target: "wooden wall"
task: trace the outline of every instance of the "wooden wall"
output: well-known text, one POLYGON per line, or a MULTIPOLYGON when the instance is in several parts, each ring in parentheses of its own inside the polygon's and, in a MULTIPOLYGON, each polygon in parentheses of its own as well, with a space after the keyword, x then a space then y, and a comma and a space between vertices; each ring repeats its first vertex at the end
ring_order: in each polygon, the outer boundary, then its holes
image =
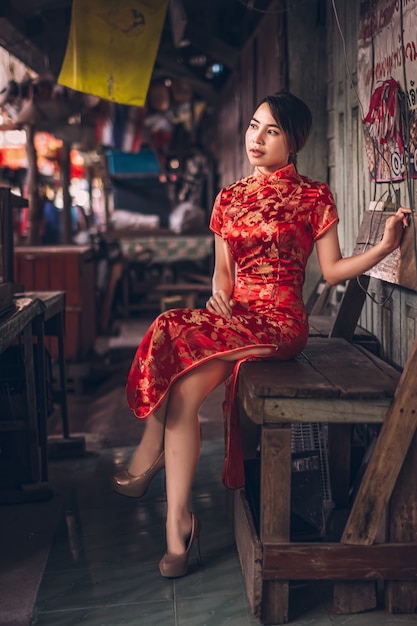
MULTIPOLYGON (((288 87, 311 106, 314 119, 313 133, 299 160, 300 172, 329 182, 337 203, 340 215, 339 233, 342 251, 346 256, 352 253, 363 213, 367 209, 375 191, 369 180, 362 128, 362 112, 347 69, 347 63, 355 86, 357 81, 357 38, 360 0, 334 0, 346 48, 346 58, 341 36, 338 30, 331 0, 310 0, 302 5, 304 10, 291 9, 292 3, 277 1, 270 5, 271 13, 266 15, 242 52, 239 69, 231 78, 221 96, 216 134, 218 173, 218 187, 224 186, 249 173, 251 169, 246 158, 243 141, 244 132, 257 102, 266 94, 288 87)), ((417 293, 372 278, 369 291, 374 301, 368 298, 360 322, 380 339, 385 357, 397 366, 403 366, 417 333, 417 293)), ((402 205, 408 206, 405 183, 398 183, 398 187, 402 205)), ((378 183, 377 196, 381 195, 386 187, 378 183)))
POLYGON ((216 133, 217 158, 219 165, 219 186, 224 186, 248 174, 252 169, 247 160, 244 145, 244 135, 257 103, 265 96, 287 87, 287 71, 286 38, 284 2, 277 0, 271 9, 272 13, 265 17, 242 51, 238 70, 229 81, 221 96, 221 103, 217 120, 216 133))
MULTIPOLYGON (((338 30, 332 2, 327 0, 327 51, 328 59, 327 78, 328 94, 327 103, 329 159, 329 182, 335 196, 341 219, 339 233, 343 254, 352 253, 363 213, 368 207, 376 191, 377 198, 387 189, 387 185, 378 183, 375 191, 375 185, 369 181, 367 162, 363 138, 362 119, 363 115, 355 90, 352 86, 347 69, 341 35, 338 30)), ((376 302, 368 298, 360 322, 381 340, 384 354, 387 359, 398 366, 404 365, 417 333, 417 293, 376 279, 371 279, 369 293, 376 302)), ((357 80, 357 37, 359 18, 359 0, 348 2, 336 0, 335 4, 340 24, 346 43, 346 56, 355 87, 357 80)), ((399 189, 401 204, 408 206, 406 183, 395 183, 395 188, 399 189)), ((415 202, 415 185, 413 196, 415 202)))

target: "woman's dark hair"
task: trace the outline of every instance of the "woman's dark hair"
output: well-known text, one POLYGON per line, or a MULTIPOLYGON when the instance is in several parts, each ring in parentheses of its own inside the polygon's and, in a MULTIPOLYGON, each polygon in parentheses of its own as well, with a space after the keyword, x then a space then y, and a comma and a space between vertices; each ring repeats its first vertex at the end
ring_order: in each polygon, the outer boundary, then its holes
POLYGON ((289 92, 282 91, 268 96, 261 100, 258 106, 264 103, 268 103, 272 115, 279 126, 285 134, 289 145, 290 155, 290 162, 296 163, 296 154, 303 148, 307 141, 311 129, 312 121, 311 111, 303 101, 289 92))

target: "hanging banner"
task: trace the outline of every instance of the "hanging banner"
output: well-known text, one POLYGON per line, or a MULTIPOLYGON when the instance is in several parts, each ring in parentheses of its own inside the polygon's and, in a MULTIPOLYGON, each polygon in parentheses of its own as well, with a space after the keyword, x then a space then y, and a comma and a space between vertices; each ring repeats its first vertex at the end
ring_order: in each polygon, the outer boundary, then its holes
POLYGON ((94 0, 73 0, 70 32, 64 62, 57 82, 73 89, 119 103, 141 107, 144 105, 164 23, 168 0, 94 0))
POLYGON ((366 149, 371 180, 379 182, 405 180, 407 167, 412 178, 417 178, 417 0, 375 0, 371 2, 362 2, 359 27, 358 50, 358 92, 364 115, 370 123, 364 123, 366 149), (407 139, 407 131, 404 118, 399 121, 400 104, 397 95, 402 90, 406 95, 408 108, 409 148, 409 162, 405 160, 404 143, 407 139), (401 34, 401 2, 402 8, 403 38, 401 34))

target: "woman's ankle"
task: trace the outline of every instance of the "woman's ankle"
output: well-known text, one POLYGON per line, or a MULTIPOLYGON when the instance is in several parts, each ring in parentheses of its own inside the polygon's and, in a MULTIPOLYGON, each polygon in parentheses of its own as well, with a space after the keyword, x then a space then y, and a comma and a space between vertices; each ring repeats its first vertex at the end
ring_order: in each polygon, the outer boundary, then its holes
POLYGON ((187 511, 171 520, 168 516, 166 526, 167 552, 170 554, 181 554, 185 552, 186 548, 186 541, 190 534, 192 523, 191 514, 187 509, 187 511))
POLYGON ((140 444, 138 448, 135 452, 130 462, 128 469, 129 474, 133 476, 138 476, 142 474, 148 470, 157 460, 160 456, 163 449, 162 446, 156 447, 143 446, 140 444))

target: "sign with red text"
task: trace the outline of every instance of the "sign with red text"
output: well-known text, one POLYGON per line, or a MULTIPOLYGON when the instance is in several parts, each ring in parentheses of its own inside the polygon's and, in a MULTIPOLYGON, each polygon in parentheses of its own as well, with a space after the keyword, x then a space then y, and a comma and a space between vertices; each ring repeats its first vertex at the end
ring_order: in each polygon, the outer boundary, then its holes
POLYGON ((371 180, 379 182, 404 180, 408 174, 417 179, 417 0, 377 0, 371 3, 367 2, 361 4, 358 44, 358 92, 364 115, 373 116, 374 124, 364 124, 366 149, 371 180), (395 96, 397 109, 386 106, 388 92, 380 89, 395 82, 399 85, 398 92, 395 96), (400 98, 403 96, 405 101, 401 107, 400 98), (409 115, 404 115, 406 104, 409 115), (382 92, 382 97, 378 101, 378 95, 382 92))

